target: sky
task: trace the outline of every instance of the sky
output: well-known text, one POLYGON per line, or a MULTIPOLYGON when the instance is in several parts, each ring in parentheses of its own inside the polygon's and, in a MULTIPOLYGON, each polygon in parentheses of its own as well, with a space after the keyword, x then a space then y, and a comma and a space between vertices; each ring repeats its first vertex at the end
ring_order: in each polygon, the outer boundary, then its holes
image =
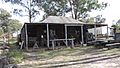
MULTIPOLYGON (((117 22, 118 19, 120 19, 120 7, 119 9, 120 4, 120 0, 99 0, 99 2, 106 2, 111 5, 107 6, 108 7, 104 10, 100 11, 94 11, 89 14, 93 17, 94 17, 98 15, 102 15, 105 19, 106 17, 106 22, 104 23, 106 23, 110 26, 116 22, 117 22), (113 20, 114 20, 114 21, 113 22, 113 20)), ((19 8, 17 7, 22 8, 22 7, 16 5, 12 5, 9 3, 7 3, 7 4, 3 2, 0 0, 0 8, 3 8, 12 14, 12 18, 15 19, 17 19, 21 21, 21 23, 28 22, 28 17, 21 17, 18 15, 14 15, 10 12, 14 9, 12 8, 19 8)), ((39 19, 43 19, 41 18, 43 17, 39 17, 39 19)), ((42 13, 41 13, 41 16, 44 14, 42 13)), ((38 21, 37 19, 36 21, 38 21)))
POLYGON ((114 25, 116 21, 117 22, 120 18, 120 7, 119 9, 120 4, 120 0, 98 0, 101 2, 105 2, 109 4, 109 6, 106 6, 108 7, 104 10, 97 12, 99 11, 95 11, 91 13, 91 16, 94 16, 98 14, 102 15, 105 19, 106 17, 106 22, 104 23, 107 23, 110 27, 113 23, 114 25))
MULTIPOLYGON (((12 15, 12 19, 16 19, 20 21, 22 24, 29 21, 28 18, 29 20, 28 16, 21 16, 23 17, 19 16, 21 15, 15 14, 12 13, 13 9, 17 8, 21 9, 25 9, 23 7, 16 5, 14 5, 10 3, 6 3, 0 0, 0 8, 2 8, 6 10, 12 15)), ((41 16, 35 16, 38 17, 34 20, 37 22, 43 18, 41 17, 45 14, 41 11, 41 15, 40 13, 41 16)), ((25 15, 29 13, 26 12, 22 12, 24 13, 20 13, 25 15)))

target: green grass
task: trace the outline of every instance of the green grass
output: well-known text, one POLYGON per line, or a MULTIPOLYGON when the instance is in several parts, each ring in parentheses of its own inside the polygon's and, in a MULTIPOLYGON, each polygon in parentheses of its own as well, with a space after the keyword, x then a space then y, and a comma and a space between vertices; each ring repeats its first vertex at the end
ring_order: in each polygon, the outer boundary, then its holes
POLYGON ((13 38, 9 40, 9 44, 10 46, 15 45, 17 41, 16 38, 13 38))
POLYGON ((22 62, 23 58, 24 58, 23 51, 20 50, 16 48, 16 38, 11 38, 13 39, 9 39, 9 46, 10 48, 8 52, 3 52, 2 56, 3 55, 4 55, 10 58, 10 62, 13 63, 18 63, 22 62))
POLYGON ((76 47, 72 49, 70 48, 66 48, 58 50, 42 51, 38 51, 37 54, 41 59, 49 59, 53 58, 57 56, 66 56, 64 57, 69 56, 78 56, 91 55, 100 55, 104 54, 105 55, 109 55, 114 54, 119 52, 120 50, 119 48, 114 48, 110 50, 98 49, 93 46, 88 46, 84 47, 76 47))
MULTIPOLYGON (((120 49, 119 48, 115 48, 110 50, 97 49, 93 46, 84 46, 86 47, 82 46, 80 47, 76 47, 72 49, 70 48, 66 48, 54 50, 44 51, 46 50, 39 50, 36 52, 30 52, 32 53, 36 53, 34 54, 38 56, 36 57, 39 57, 41 59, 51 59, 58 56, 62 56, 66 57, 69 56, 73 57, 74 55, 74 57, 79 56, 89 55, 93 56, 91 55, 96 55, 105 54, 106 55, 113 54, 120 51, 120 49)), ((14 48, 10 49, 10 51, 6 54, 12 61, 12 63, 19 63, 23 61, 25 56, 23 51, 15 49, 16 48, 14 48)))
POLYGON ((89 50, 91 50, 96 49, 92 46, 87 46, 89 47, 76 47, 72 49, 71 48, 67 48, 55 50, 45 51, 39 51, 37 52, 38 56, 42 59, 48 58, 52 58, 58 56, 72 56, 77 55, 75 56, 87 54, 87 51, 89 54, 89 50))
POLYGON ((6 56, 10 58, 12 64, 13 63, 18 63, 22 62, 22 61, 24 57, 23 52, 22 51, 13 49, 14 50, 10 50, 6 55, 8 55, 6 56))
POLYGON ((21 61, 25 58, 24 57, 23 51, 18 50, 14 49, 7 51, 2 51, 4 52, 0 55, 7 56, 9 59, 11 64, 12 63, 18 63, 23 62, 21 61))
POLYGON ((3 51, 3 54, 1 55, 4 55, 8 57, 9 59, 10 57, 10 62, 13 63, 18 63, 22 62, 23 58, 24 58, 23 51, 22 51, 18 49, 17 49, 15 45, 16 45, 16 38, 13 38, 9 40, 9 44, 10 48, 9 51, 3 51))

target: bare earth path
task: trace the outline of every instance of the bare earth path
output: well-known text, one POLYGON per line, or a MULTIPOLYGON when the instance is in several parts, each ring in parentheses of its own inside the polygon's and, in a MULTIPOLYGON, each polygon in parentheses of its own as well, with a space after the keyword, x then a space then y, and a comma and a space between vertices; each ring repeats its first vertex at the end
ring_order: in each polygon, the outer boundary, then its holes
POLYGON ((71 48, 58 50, 50 51, 44 51, 30 52, 26 52, 24 53, 26 57, 22 63, 18 64, 21 68, 120 68, 120 48, 115 48, 110 50, 102 49, 98 49, 91 47, 76 47, 78 48, 70 49, 71 48))

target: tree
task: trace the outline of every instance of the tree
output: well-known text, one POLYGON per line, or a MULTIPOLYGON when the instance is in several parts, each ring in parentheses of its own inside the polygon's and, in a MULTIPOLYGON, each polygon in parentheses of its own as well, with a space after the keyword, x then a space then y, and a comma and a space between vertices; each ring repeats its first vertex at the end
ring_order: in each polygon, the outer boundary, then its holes
POLYGON ((3 0, 6 2, 12 2, 10 3, 15 4, 20 6, 24 9, 16 8, 14 8, 13 13, 16 14, 20 15, 21 16, 25 16, 29 17, 29 23, 31 23, 35 20, 35 16, 40 14, 39 10, 35 1, 33 0, 3 0), (28 14, 23 14, 25 12, 28 14), (22 12, 23 12, 23 13, 22 14, 22 12))
POLYGON ((6 0, 4 1, 9 2, 20 5, 26 8, 28 8, 29 12, 29 21, 31 18, 31 12, 33 11, 34 14, 34 12, 35 11, 31 10, 30 11, 30 6, 33 7, 31 6, 35 6, 34 5, 39 7, 39 9, 44 11, 45 12, 45 16, 51 16, 49 15, 58 16, 65 16, 66 13, 71 12, 71 14, 72 18, 77 19, 82 19, 80 18, 84 19, 88 16, 88 12, 91 12, 93 10, 99 10, 97 9, 101 10, 104 9, 107 5, 107 3, 104 3, 100 4, 99 5, 98 0, 29 0, 31 5, 30 4, 29 7, 25 6, 25 2, 24 1, 26 1, 28 3, 26 0, 6 0))
POLYGON ((10 19, 9 23, 7 24, 10 31, 10 32, 14 33, 12 32, 16 32, 21 29, 22 25, 23 24, 19 23, 19 21, 14 19, 10 19))
POLYGON ((97 15, 95 18, 95 23, 104 23, 106 19, 101 16, 103 15, 97 15))
POLYGON ((1 27, 0 30, 0 36, 5 33, 3 31, 1 27))
POLYGON ((98 0, 69 0, 70 5, 72 9, 71 12, 72 10, 73 14, 72 12, 73 18, 77 19, 82 18, 84 18, 88 16, 87 12, 91 12, 93 10, 102 9, 107 6, 107 3, 104 3, 100 4, 99 5, 98 0))
POLYGON ((35 1, 37 2, 39 7, 42 8, 42 9, 46 14, 48 16, 52 15, 57 16, 65 16, 65 13, 68 11, 68 7, 67 2, 68 4, 67 0, 39 0, 41 1, 37 0, 35 1))
POLYGON ((103 23, 107 20, 103 17, 101 16, 103 15, 98 15, 95 17, 91 17, 89 16, 85 18, 80 19, 80 21, 88 23, 103 23))
POLYGON ((94 23, 95 21, 94 22, 94 17, 91 17, 87 19, 84 21, 87 23, 94 23))
POLYGON ((8 33, 9 31, 12 32, 18 31, 22 26, 22 25, 21 22, 20 24, 18 20, 10 19, 11 16, 10 13, 9 13, 5 10, 4 9, 0 9, 0 23, 1 29, 2 29, 4 33, 8 33))
POLYGON ((114 27, 113 28, 114 33, 120 33, 120 26, 118 24, 114 24, 110 27, 114 27))
POLYGON ((88 12, 91 12, 93 10, 99 10, 97 9, 101 10, 104 9, 107 5, 107 3, 104 3, 100 4, 99 5, 98 0, 39 0, 41 1, 37 0, 36 0, 38 4, 39 2, 40 5, 39 6, 43 8, 45 13, 46 13, 47 16, 52 15, 61 15, 59 16, 63 15, 64 17, 65 13, 71 12, 71 14, 72 18, 77 19, 83 18, 81 19, 83 19, 87 17, 88 16, 88 12), (60 13, 62 14, 59 14, 60 13))
MULTIPOLYGON (((50 16, 50 15, 54 16, 52 15, 57 16, 65 16, 65 14, 68 10, 67 0, 3 0, 6 2, 11 2, 12 4, 16 4, 21 6, 26 9, 24 10, 27 11, 28 11, 28 15, 24 15, 29 17, 29 22, 31 22, 31 19, 35 17, 37 15, 35 14, 40 14, 39 11, 40 10, 44 11, 45 12, 45 16, 50 16), (36 9, 35 10, 36 7, 40 7, 36 9)), ((21 13, 23 10, 19 9, 14 9, 14 11, 13 12, 20 15, 21 16, 22 16, 21 13)))
POLYGON ((4 33, 8 32, 7 24, 9 21, 10 16, 11 17, 10 13, 9 13, 5 10, 1 8, 0 9, 0 25, 3 30, 4 33))

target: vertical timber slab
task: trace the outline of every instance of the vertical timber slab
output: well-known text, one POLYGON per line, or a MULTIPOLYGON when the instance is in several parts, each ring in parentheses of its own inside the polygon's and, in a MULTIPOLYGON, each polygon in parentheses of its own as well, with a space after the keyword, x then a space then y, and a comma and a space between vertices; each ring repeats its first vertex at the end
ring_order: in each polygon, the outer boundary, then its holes
POLYGON ((49 49, 49 24, 47 24, 47 46, 49 49))
POLYGON ((28 52, 28 37, 27 28, 27 24, 25 24, 25 33, 26 37, 25 35, 26 41, 25 39, 26 43, 26 49, 28 52))
POLYGON ((65 25, 65 37, 66 41, 65 41, 67 48, 68 46, 67 35, 67 25, 65 25))

